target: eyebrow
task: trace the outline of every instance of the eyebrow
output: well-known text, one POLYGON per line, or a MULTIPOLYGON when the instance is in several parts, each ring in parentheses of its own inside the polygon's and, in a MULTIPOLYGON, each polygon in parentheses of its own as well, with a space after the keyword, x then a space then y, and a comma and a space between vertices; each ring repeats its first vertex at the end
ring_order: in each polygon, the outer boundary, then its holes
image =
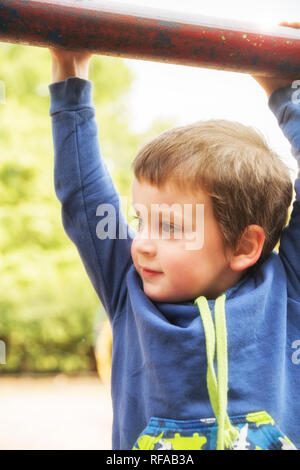
MULTIPOLYGON (((171 215, 176 214, 181 216, 182 214, 182 212, 178 212, 173 210, 168 212, 167 210, 167 212, 164 210, 159 210, 157 213, 161 215, 171 215)), ((132 207, 136 214, 139 215, 140 215, 140 211, 137 208, 136 209, 132 203, 132 207)))
MULTIPOLYGON (((180 227, 179 226, 183 227, 185 225, 185 221, 184 214, 177 212, 173 210, 173 211, 166 212, 166 211, 159 210, 159 211, 154 213, 154 220, 157 216, 159 223, 165 222, 164 218, 167 219, 168 223, 173 226, 176 227, 180 227)), ((133 208, 137 216, 140 217, 141 215, 140 211, 137 209, 133 208)), ((152 214, 150 211, 151 217, 152 219, 152 214)))

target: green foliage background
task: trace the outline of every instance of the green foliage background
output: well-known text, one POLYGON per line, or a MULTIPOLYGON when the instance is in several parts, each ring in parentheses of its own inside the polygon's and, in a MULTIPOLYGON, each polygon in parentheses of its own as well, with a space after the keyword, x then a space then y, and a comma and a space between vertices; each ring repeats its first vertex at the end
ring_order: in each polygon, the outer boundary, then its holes
MULTIPOLYGON (((0 338, 6 344, 6 364, 0 365, 0 374, 26 372, 56 372, 73 373, 96 370, 93 346, 99 324, 106 316, 83 268, 76 249, 64 232, 61 221, 60 204, 55 195, 53 179, 53 149, 49 111, 50 102, 48 86, 51 81, 51 59, 48 49, 19 45, 0 43, 0 78, 5 91, 5 102, 0 105, 0 202, 0 275, 1 283, 0 306, 0 338)), ((133 76, 122 59, 94 56, 91 63, 90 78, 94 82, 93 94, 101 140, 101 148, 112 174, 116 186, 121 194, 130 198, 131 186, 130 164, 141 145, 150 138, 170 126, 170 122, 155 122, 145 134, 133 135, 130 131, 126 96, 133 82, 133 76)))

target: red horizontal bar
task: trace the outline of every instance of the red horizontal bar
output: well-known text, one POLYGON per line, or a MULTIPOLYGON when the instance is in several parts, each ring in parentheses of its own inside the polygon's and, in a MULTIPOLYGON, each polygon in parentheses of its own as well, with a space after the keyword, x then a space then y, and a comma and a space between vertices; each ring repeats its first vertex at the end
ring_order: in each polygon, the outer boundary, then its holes
POLYGON ((293 77, 298 71, 300 77, 300 31, 282 27, 275 28, 273 32, 263 32, 258 26, 233 24, 228 21, 176 14, 152 9, 144 9, 105 2, 70 0, 55 1, 45 0, 0 0, 0 41, 19 43, 47 47, 59 47, 78 51, 89 50, 93 53, 115 56, 226 70, 247 73, 258 73, 263 75, 293 77))

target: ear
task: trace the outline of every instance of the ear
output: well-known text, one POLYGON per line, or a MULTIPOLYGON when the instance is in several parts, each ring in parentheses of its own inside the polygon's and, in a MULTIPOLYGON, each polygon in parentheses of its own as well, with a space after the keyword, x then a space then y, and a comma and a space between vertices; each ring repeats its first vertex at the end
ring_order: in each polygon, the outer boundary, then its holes
POLYGON ((230 259, 230 268, 235 271, 241 271, 246 269, 250 267, 256 263, 260 256, 262 251, 265 240, 265 233, 262 227, 257 225, 249 225, 245 230, 239 241, 237 248, 232 252, 230 259))

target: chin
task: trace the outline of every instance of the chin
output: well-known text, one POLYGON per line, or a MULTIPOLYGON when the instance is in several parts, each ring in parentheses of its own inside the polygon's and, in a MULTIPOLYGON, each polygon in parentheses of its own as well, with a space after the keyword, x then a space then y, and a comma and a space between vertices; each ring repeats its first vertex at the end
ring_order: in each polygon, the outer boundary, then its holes
POLYGON ((144 289, 144 292, 145 294, 150 300, 158 302, 168 302, 172 303, 173 302, 170 298, 170 296, 158 293, 148 292, 147 289, 144 289))
POLYGON ((194 298, 182 295, 183 296, 179 296, 175 294, 163 294, 147 292, 147 288, 146 291, 144 288, 144 291, 148 298, 149 298, 153 301, 157 302, 172 303, 177 303, 187 301, 195 299, 194 298))

